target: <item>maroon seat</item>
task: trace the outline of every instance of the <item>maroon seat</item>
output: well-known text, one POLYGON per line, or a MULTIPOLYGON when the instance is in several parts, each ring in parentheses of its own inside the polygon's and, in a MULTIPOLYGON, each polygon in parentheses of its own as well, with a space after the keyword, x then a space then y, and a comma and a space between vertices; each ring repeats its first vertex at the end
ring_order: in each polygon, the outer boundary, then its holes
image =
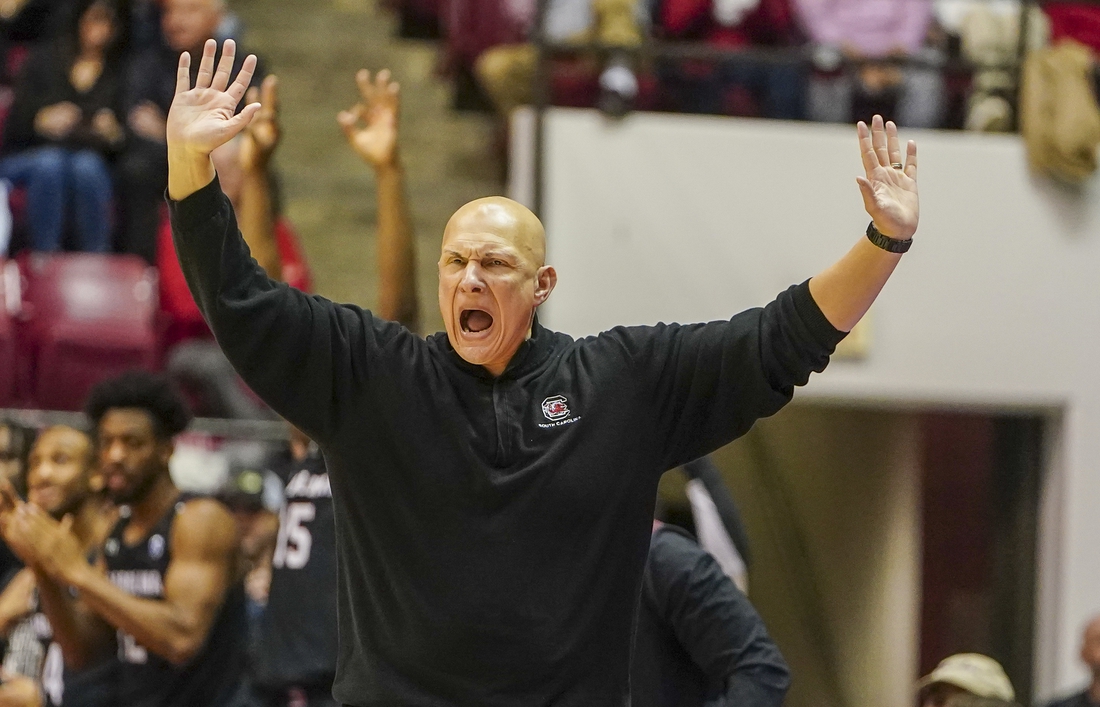
POLYGON ((12 318, 13 310, 18 307, 18 273, 13 263, 8 263, 0 257, 0 407, 9 406, 15 404, 16 394, 15 388, 17 367, 16 358, 16 337, 15 326, 12 318))
POLYGON ((88 392, 99 381, 132 368, 154 369, 157 362, 155 320, 157 308, 156 272, 139 257, 77 253, 31 253, 20 257, 19 261, 26 285, 23 298, 24 342, 34 360, 30 393, 34 404, 42 408, 72 410, 80 409, 88 392))

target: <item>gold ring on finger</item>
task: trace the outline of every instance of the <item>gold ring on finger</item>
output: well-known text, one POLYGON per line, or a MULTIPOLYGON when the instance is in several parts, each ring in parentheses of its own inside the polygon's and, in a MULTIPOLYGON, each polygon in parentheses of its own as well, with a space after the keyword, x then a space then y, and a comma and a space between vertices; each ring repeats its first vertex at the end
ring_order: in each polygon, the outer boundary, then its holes
POLYGON ((903 169, 903 164, 899 162, 895 162, 890 165, 895 169, 899 170, 903 169))

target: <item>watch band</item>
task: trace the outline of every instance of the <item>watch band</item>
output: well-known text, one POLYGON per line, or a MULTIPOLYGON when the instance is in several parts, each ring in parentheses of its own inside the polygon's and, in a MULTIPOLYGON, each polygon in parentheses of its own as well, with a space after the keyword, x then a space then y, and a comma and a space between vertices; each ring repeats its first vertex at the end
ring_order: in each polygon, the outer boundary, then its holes
POLYGON ((871 242, 878 247, 889 252, 901 254, 907 252, 910 248, 913 242, 912 238, 902 240, 889 237, 880 232, 872 221, 867 228, 866 235, 871 242))

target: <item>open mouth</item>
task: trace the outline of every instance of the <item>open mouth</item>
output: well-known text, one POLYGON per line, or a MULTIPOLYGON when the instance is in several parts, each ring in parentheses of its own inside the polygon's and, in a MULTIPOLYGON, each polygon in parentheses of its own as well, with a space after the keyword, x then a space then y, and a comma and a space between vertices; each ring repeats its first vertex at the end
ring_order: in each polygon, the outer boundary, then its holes
POLYGON ((469 333, 479 333, 487 330, 493 325, 493 318, 488 312, 478 309, 465 309, 460 314, 460 325, 463 331, 469 333))

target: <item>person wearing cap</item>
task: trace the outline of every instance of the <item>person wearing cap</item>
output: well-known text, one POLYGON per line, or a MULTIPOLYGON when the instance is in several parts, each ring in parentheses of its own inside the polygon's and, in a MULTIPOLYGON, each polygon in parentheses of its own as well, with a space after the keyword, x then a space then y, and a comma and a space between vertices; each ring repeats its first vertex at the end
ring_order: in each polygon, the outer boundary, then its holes
POLYGON ((1083 632, 1080 658, 1090 672, 1091 680, 1090 685, 1080 692, 1065 698, 1050 703, 1048 707, 1100 707, 1100 615, 1096 615, 1086 626, 1083 632))
POLYGON ((969 653, 952 655, 942 660, 936 668, 919 682, 919 707, 1007 707, 1015 705, 1015 691, 1003 668, 996 660, 982 654, 969 653))

